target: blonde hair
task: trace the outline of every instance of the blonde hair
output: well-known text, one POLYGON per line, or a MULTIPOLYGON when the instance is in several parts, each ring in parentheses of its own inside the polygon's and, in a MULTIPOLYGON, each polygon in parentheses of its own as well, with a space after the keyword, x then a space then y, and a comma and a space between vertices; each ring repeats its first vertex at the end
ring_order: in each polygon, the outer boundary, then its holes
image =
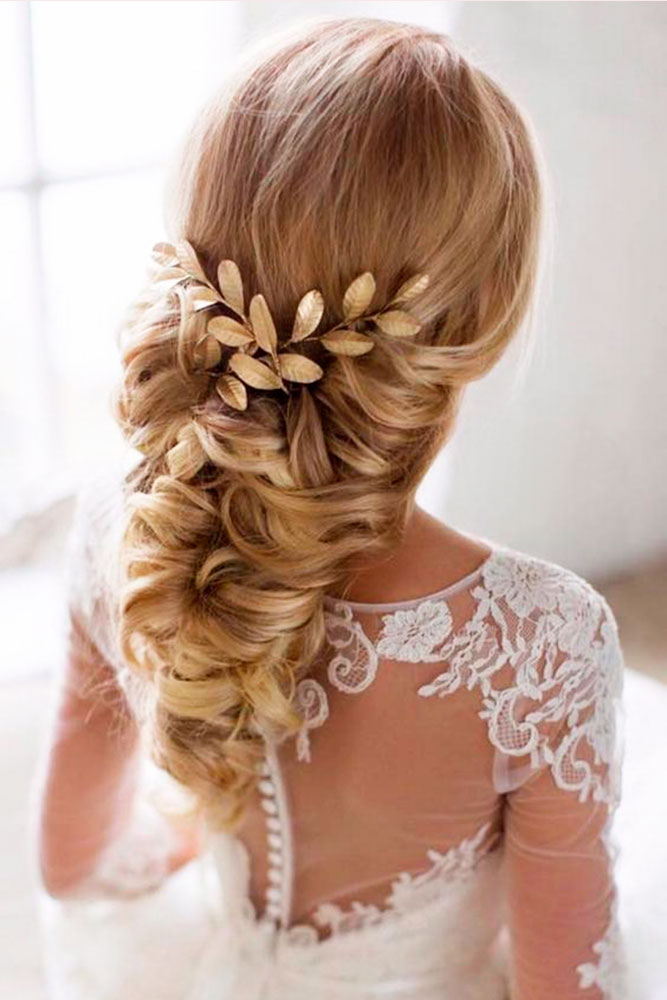
POLYGON ((158 764, 191 790, 214 823, 233 829, 256 780, 264 737, 296 732, 302 718, 294 698, 297 683, 324 645, 323 594, 343 585, 359 553, 387 552, 400 540, 421 479, 452 428, 461 388, 491 369, 521 324, 535 285, 542 201, 534 143, 522 115, 495 82, 461 56, 449 38, 416 26, 365 17, 311 21, 263 52, 202 109, 186 139, 172 185, 171 238, 190 241, 212 282, 220 259, 237 261, 249 295, 262 292, 280 330, 291 324, 297 302, 307 289, 320 288, 325 300, 325 322, 336 322, 344 290, 356 275, 369 270, 376 278, 376 302, 387 303, 403 279, 426 271, 431 283, 410 305, 422 328, 409 340, 378 336, 374 350, 362 357, 335 356, 320 380, 289 393, 257 392, 243 413, 230 409, 212 389, 210 377, 193 363, 193 349, 206 321, 201 314, 181 317, 178 297, 149 285, 128 310, 121 331, 123 377, 114 399, 115 414, 127 439, 143 456, 126 481, 128 517, 122 546, 121 647, 129 667, 149 673, 156 690, 152 751, 158 764), (208 459, 197 472, 167 462, 170 449, 196 439, 208 459))

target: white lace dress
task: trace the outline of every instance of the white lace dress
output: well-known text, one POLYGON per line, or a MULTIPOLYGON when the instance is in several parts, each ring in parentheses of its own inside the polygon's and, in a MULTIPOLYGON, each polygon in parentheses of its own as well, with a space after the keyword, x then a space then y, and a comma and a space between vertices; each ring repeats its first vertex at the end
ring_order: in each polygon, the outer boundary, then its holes
MULTIPOLYGON (((50 996, 59 1000, 336 1000, 379 997, 415 1000, 660 1000, 661 960, 657 953, 664 894, 637 875, 644 825, 618 825, 627 681, 614 617, 602 596, 572 571, 497 544, 475 572, 436 593, 379 606, 326 597, 327 650, 296 690, 306 720, 298 737, 267 745, 254 801, 237 835, 209 833, 205 855, 165 880, 162 865, 169 838, 153 809, 138 799, 135 822, 109 847, 78 900, 42 899, 50 996), (131 881, 141 893, 134 899, 114 899, 114 887, 131 881), (618 886, 625 852, 627 899, 618 886)), ((112 539, 113 501, 101 491, 84 495, 77 512, 70 550, 70 605, 87 625, 93 642, 113 667, 139 722, 145 713, 148 695, 121 663, 113 639, 113 611, 94 568, 104 539, 112 539)), ((649 827, 660 818, 654 794, 634 800, 649 827)), ((667 710, 665 690, 657 683, 642 698, 667 710)), ((655 840, 654 875, 664 879, 667 866, 655 840)), ((665 764, 667 743, 654 729, 665 764)))

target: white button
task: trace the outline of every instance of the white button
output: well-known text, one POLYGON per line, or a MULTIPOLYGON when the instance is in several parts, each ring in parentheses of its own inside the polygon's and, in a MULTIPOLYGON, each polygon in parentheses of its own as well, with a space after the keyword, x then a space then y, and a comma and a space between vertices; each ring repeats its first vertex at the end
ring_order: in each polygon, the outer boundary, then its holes
POLYGON ((281 893, 280 889, 276 886, 272 886, 267 887, 266 896, 267 900, 277 902, 279 902, 281 898, 281 893))
POLYGON ((278 849, 282 847, 282 837, 279 833, 267 833, 267 840, 270 847, 278 849))
POLYGON ((270 863, 278 866, 282 865, 282 861, 283 859, 281 851, 269 850, 268 853, 268 859, 270 863))
POLYGON ((263 799, 262 802, 262 808, 268 813, 275 814, 278 812, 278 808, 277 804, 274 800, 270 799, 263 799))
POLYGON ((276 792, 274 782, 270 779, 263 779, 258 782, 258 787, 261 792, 266 795, 271 796, 275 796, 276 792))
POLYGON ((267 877, 268 877, 268 881, 276 885, 280 885, 282 878, 282 872, 278 869, 269 869, 267 877))
POLYGON ((273 918, 279 918, 280 914, 280 905, 276 902, 270 902, 266 907, 266 915, 273 918))
POLYGON ((266 825, 268 829, 273 830, 281 830, 281 823, 280 819, 276 816, 271 815, 266 818, 266 825))

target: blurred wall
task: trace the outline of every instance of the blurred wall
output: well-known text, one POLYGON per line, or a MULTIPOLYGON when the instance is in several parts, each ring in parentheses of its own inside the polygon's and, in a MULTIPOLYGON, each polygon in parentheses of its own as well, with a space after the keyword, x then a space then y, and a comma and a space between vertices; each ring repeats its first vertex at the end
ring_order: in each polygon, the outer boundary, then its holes
POLYGON ((581 572, 603 575, 644 560, 667 546, 667 212, 667 6, 662 3, 508 3, 458 3, 453 32, 455 39, 505 85, 532 116, 549 167, 555 216, 550 292, 536 323, 537 350, 522 383, 515 384, 513 356, 468 391, 458 430, 450 447, 446 491, 431 477, 424 487, 423 503, 459 527, 564 563, 581 572))

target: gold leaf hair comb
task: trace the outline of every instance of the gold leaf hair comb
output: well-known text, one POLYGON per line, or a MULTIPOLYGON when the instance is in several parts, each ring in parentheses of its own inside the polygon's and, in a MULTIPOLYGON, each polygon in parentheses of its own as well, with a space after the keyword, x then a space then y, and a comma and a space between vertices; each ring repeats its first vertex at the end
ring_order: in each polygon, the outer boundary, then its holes
POLYGON ((317 381, 324 373, 322 366, 294 347, 306 340, 310 343, 317 341, 332 355, 358 356, 369 352, 374 346, 374 340, 367 330, 367 325, 391 337, 406 338, 418 333, 421 324, 408 312, 400 307, 425 290, 429 282, 428 274, 416 274, 404 282, 387 305, 373 312, 368 311, 375 292, 375 280, 371 272, 364 272, 354 279, 344 293, 341 321, 324 332, 316 333, 324 312, 324 298, 318 289, 307 291, 298 303, 291 332, 287 340, 281 344, 268 304, 261 292, 253 296, 246 312, 243 283, 237 263, 228 259, 221 261, 217 269, 217 287, 208 280, 192 244, 184 240, 175 243, 159 242, 152 247, 154 266, 152 279, 168 288, 179 286, 180 303, 193 312, 222 306, 235 315, 214 315, 208 321, 205 334, 195 344, 196 364, 218 376, 215 389, 225 403, 236 410, 246 410, 248 403, 248 389, 289 391, 287 383, 305 384, 317 381), (363 321, 364 332, 354 328, 363 321))

